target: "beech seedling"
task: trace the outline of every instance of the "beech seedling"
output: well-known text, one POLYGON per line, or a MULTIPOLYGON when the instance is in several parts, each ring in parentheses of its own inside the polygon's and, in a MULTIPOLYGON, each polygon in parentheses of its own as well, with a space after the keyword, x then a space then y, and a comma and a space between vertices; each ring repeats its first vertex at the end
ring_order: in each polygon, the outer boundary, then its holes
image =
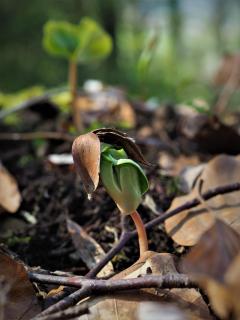
POLYGON ((111 53, 112 47, 112 39, 97 22, 85 16, 78 24, 74 24, 64 21, 48 21, 44 26, 44 30, 43 45, 45 49, 49 54, 69 60, 69 85, 71 96, 71 102, 73 114, 75 116, 75 104, 77 96, 77 64, 91 64, 104 59, 111 53))
POLYGON ((143 194, 148 190, 148 181, 144 172, 139 163, 148 165, 140 150, 133 140, 125 134, 115 129, 99 129, 92 132, 80 136, 73 141, 72 152, 75 166, 80 176, 89 198, 99 184, 99 176, 107 192, 114 201, 122 214, 131 216, 135 224, 138 233, 140 252, 140 257, 148 248, 148 243, 145 228, 137 209, 141 202, 143 194))

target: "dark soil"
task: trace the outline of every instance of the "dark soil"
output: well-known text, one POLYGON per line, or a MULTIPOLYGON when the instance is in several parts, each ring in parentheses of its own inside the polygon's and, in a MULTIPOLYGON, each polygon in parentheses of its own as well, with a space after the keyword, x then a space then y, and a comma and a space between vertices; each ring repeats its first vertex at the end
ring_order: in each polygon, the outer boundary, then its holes
MULTIPOLYGON (((40 266, 45 269, 52 270, 61 270, 72 271, 79 274, 85 274, 88 270, 84 263, 74 255, 75 249, 66 227, 66 217, 70 218, 79 224, 108 252, 114 241, 113 233, 106 230, 106 226, 114 228, 120 233, 120 215, 114 203, 105 192, 104 188, 100 186, 95 193, 93 199, 89 201, 83 189, 81 182, 75 172, 73 166, 53 166, 46 159, 46 155, 53 153, 70 152, 71 148, 71 142, 43 140, 39 139, 27 141, 0 141, 1 160, 6 167, 17 179, 23 199, 20 208, 16 214, 1 213, 1 219, 0 238, 10 249, 18 254, 22 260, 31 266, 40 266), (29 223, 22 215, 26 212, 35 217, 36 224, 29 223)), ((172 181, 171 177, 162 177, 159 172, 158 164, 146 169, 149 180, 150 188, 148 193, 154 200, 160 213, 167 209, 176 192, 168 189, 172 181)), ((27 123, 21 122, 18 127, 8 126, 1 126, 0 131, 4 132, 19 131, 26 132, 46 130, 55 131, 59 129, 59 123, 63 127, 62 117, 45 119, 33 112, 26 111, 21 117, 28 119, 27 123)), ((150 250, 161 252, 177 252, 172 240, 165 234, 163 226, 159 226, 149 231, 150 250)), ((137 238, 129 242, 117 259, 114 259, 114 268, 118 271, 134 262, 138 256, 137 238)), ((159 150, 153 145, 148 146, 143 144, 143 150, 148 160, 153 163, 159 150)), ((148 221, 157 215, 145 206, 141 205, 139 211, 144 221, 148 221)), ((148 121, 149 117, 145 118, 139 113, 140 121, 138 128, 143 125, 142 121, 148 121)), ((137 131, 131 131, 132 135, 137 136, 137 131)), ((171 129, 173 136, 175 128, 171 129)))

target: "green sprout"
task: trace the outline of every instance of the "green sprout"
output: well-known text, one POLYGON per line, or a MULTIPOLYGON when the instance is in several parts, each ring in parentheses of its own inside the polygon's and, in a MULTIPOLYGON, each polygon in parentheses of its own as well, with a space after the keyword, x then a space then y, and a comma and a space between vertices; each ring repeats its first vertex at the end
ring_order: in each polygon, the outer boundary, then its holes
POLYGON ((71 103, 73 116, 77 118, 76 109, 77 87, 77 64, 89 64, 100 61, 107 57, 111 53, 112 47, 112 42, 111 38, 102 28, 98 23, 87 17, 81 19, 80 24, 74 24, 64 21, 48 21, 44 26, 43 46, 49 54, 69 60, 69 87, 71 95, 71 103))
POLYGON ((148 181, 144 172, 140 166, 135 160, 136 159, 142 162, 142 156, 139 150, 132 140, 124 134, 124 136, 118 131, 106 132, 107 129, 100 129, 89 133, 82 135, 75 139, 72 149, 73 157, 76 168, 78 171, 88 194, 93 193, 97 187, 100 176, 102 182, 107 192, 114 201, 122 214, 131 216, 135 224, 138 233, 140 252, 140 258, 148 249, 148 240, 143 222, 137 210, 142 200, 142 197, 148 189, 148 181), (134 159, 129 159, 129 154, 134 155, 134 159), (109 137, 113 143, 109 145, 109 137), (114 140, 116 140, 118 145, 115 145, 114 140), (122 148, 124 144, 126 149, 122 148), (105 135, 101 135, 104 131, 105 135), (119 138, 121 134, 121 139, 119 138))
POLYGON ((146 177, 141 167, 134 161, 128 158, 126 152, 122 149, 117 150, 111 146, 105 146, 101 152, 100 173, 101 180, 106 189, 108 193, 116 203, 118 207, 123 214, 129 214, 136 210, 140 203, 142 199, 142 195, 147 191, 148 187, 148 182, 146 177))

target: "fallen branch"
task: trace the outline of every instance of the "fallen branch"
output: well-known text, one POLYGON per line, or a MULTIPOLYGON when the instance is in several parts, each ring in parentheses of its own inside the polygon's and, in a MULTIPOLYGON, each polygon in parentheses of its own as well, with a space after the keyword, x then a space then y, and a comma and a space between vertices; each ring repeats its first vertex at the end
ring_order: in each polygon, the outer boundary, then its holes
POLYGON ((125 279, 110 279, 106 280, 98 279, 88 279, 79 276, 69 277, 58 276, 39 274, 35 272, 29 272, 28 276, 31 281, 40 283, 55 284, 66 286, 69 286, 81 288, 85 288, 89 287, 91 291, 91 294, 108 293, 106 294, 112 293, 116 291, 137 289, 146 288, 183 288, 196 287, 196 285, 190 280, 188 276, 184 274, 170 273, 163 276, 153 275, 149 275, 137 278, 125 279))
POLYGON ((163 289, 180 288, 197 288, 196 284, 185 274, 169 273, 165 275, 161 276, 154 275, 150 276, 149 275, 138 278, 126 279, 112 280, 88 279, 81 277, 65 277, 45 275, 29 272, 29 278, 33 281, 43 283, 48 283, 69 286, 80 287, 80 289, 60 301, 42 312, 40 316, 51 314, 67 308, 87 297, 92 295, 105 294, 110 294, 116 292, 130 290, 134 290, 146 288, 159 288, 163 289))

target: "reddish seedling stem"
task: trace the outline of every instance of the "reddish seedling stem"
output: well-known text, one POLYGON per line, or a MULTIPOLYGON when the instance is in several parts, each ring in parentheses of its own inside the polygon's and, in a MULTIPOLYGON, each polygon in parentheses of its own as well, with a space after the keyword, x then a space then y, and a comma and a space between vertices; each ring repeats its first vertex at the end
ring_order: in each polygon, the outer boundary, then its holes
POLYGON ((136 211, 134 211, 131 215, 132 218, 135 224, 137 231, 138 235, 140 254, 140 258, 144 253, 144 252, 148 251, 148 241, 145 227, 143 222, 138 212, 136 211))

